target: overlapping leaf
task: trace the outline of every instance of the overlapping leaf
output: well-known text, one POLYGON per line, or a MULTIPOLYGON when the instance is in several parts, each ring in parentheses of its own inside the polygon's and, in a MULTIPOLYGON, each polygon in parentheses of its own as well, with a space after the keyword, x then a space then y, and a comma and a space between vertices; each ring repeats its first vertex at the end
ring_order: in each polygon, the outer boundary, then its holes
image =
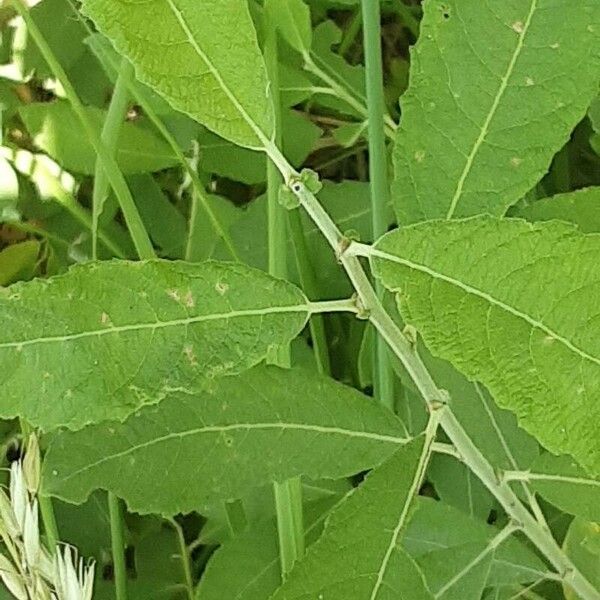
POLYGON ((139 262, 112 261, 75 267, 63 276, 0 288, 0 368, 0 415, 4 417, 22 416, 32 423, 46 429, 63 425, 73 428, 108 419, 122 419, 144 404, 157 402, 173 387, 202 383, 218 376, 241 372, 262 360, 271 346, 291 341, 303 327, 308 315, 307 300, 294 286, 242 265, 211 262, 196 265, 161 261, 139 262))
POLYGON ((173 107, 193 117, 223 137, 240 145, 260 149, 270 137, 273 129, 273 112, 265 68, 246 0, 205 0, 200 4, 192 0, 152 0, 140 3, 134 0, 84 0, 83 11, 114 44, 117 50, 129 58, 136 68, 138 78, 165 97, 173 107))
POLYGON ((371 473, 363 484, 331 513, 322 536, 310 549, 305 558, 297 565, 283 585, 273 596, 272 600, 310 600, 321 597, 336 600, 351 598, 363 600, 429 600, 433 598, 418 567, 399 544, 410 517, 414 500, 418 493, 428 452, 422 435, 397 452, 383 465, 371 473))
POLYGON ((124 422, 94 425, 80 431, 57 434, 46 458, 43 492, 74 502, 81 502, 96 488, 109 489, 125 499, 135 512, 158 512, 168 515, 195 510, 204 503, 239 498, 251 488, 301 475, 312 478, 341 478, 380 464, 405 442, 402 423, 391 413, 353 389, 307 371, 260 366, 237 376, 220 378, 200 392, 174 391, 157 406, 144 408, 124 422))
POLYGON ((387 235, 378 242, 374 266, 388 288, 397 292, 403 316, 421 332, 425 342, 433 353, 450 361, 469 378, 483 382, 501 407, 508 408, 517 414, 520 424, 553 452, 570 454, 591 473, 600 473, 600 439, 597 434, 597 423, 600 416, 600 358, 598 294, 600 290, 600 236, 580 234, 573 226, 554 222, 531 225, 522 221, 481 217, 457 222, 432 222, 405 228, 387 235))
POLYGON ((583 117, 598 88, 600 73, 600 14, 596 0, 490 0, 429 0, 424 3, 425 13, 418 42, 412 53, 410 85, 402 100, 402 118, 394 155, 396 175, 394 187, 398 217, 403 224, 437 218, 463 217, 484 213, 501 215, 542 177, 555 154, 567 140, 572 129, 583 117))

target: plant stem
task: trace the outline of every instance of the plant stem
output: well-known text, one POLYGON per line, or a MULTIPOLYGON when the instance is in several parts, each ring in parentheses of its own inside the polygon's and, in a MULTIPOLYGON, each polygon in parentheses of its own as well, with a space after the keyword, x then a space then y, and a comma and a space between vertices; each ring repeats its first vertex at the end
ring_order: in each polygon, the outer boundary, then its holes
MULTIPOLYGON (((366 66, 366 78, 368 114, 369 161, 372 224, 373 239, 377 239, 387 231, 386 210, 390 200, 384 120, 385 108, 382 59, 380 13, 380 3, 369 0, 362 0, 363 29, 366 66)), ((373 357, 374 396, 390 410, 394 411, 394 375, 388 355, 388 348, 381 335, 376 334, 373 357)), ((376 282, 377 295, 382 301, 385 290, 380 282, 376 282)))
MULTIPOLYGON (((293 174, 290 166, 285 172, 291 189, 335 251, 341 263, 353 283, 364 311, 369 317, 396 356, 400 359, 431 411, 443 404, 448 404, 448 394, 438 388, 414 347, 404 335, 381 304, 357 256, 372 256, 378 253, 369 246, 354 243, 344 238, 335 224, 312 193, 293 174)), ((547 527, 536 520, 507 483, 500 480, 494 469, 470 438, 448 405, 441 416, 440 424, 460 455, 463 461, 497 499, 509 516, 550 562, 561 577, 583 600, 600 600, 600 594, 564 553, 555 541, 547 527)))
MULTIPOLYGON (((284 580, 298 559, 304 554, 304 532, 302 506, 302 491, 300 478, 295 478, 281 483, 274 482, 274 493, 277 519, 280 556, 281 575, 284 580)), ((275 158, 267 161, 268 231, 268 255, 269 273, 275 277, 287 278, 287 222, 286 209, 278 202, 279 192, 282 181, 277 164, 282 163, 283 157, 280 153, 275 158)), ((281 147, 281 116, 279 92, 277 35, 275 25, 265 18, 266 34, 264 53, 270 79, 275 118, 275 138, 274 142, 277 147, 281 147)), ((291 359, 289 348, 278 347, 270 356, 270 362, 289 368, 291 359)))
POLYGON ((401 0, 396 0, 393 4, 395 10, 402 20, 403 25, 411 32, 415 39, 418 38, 419 32, 419 21, 415 17, 410 8, 401 0))
POLYGON ((108 502, 110 523, 112 555, 113 561, 114 576, 116 591, 116 600, 127 600, 127 578, 125 558, 125 548, 123 518, 121 504, 119 498, 111 492, 108 492, 108 502))
POLYGON ((59 543, 59 535, 53 506, 51 497, 39 495, 37 497, 47 542, 48 550, 51 556, 53 556, 59 543))
MULTIPOLYGON (((242 262, 226 227, 222 224, 210 205, 207 193, 197 173, 196 168, 187 158, 174 137, 165 125, 143 93, 140 93, 139 87, 135 85, 133 78, 128 78, 126 82, 129 93, 141 107, 145 114, 169 145, 190 178, 195 193, 193 201, 196 214, 201 206, 216 232, 221 237, 233 260, 242 262)), ((100 46, 92 43, 92 49, 103 57, 103 61, 110 64, 116 70, 118 66, 112 63, 111 57, 106 54, 100 46)), ((191 215, 189 223, 193 224, 191 215)))
POLYGON ((186 543, 182 528, 178 522, 174 519, 169 519, 169 522, 175 530, 177 536, 182 566, 185 580, 185 584, 188 600, 194 600, 194 588, 190 560, 190 553, 186 543))
POLYGON ((23 0, 13 0, 13 4, 25 23, 30 34, 53 73, 62 86, 70 103, 98 157, 102 162, 105 173, 117 197, 131 236, 140 258, 146 259, 155 257, 154 250, 126 182, 115 160, 101 138, 99 133, 89 118, 84 106, 77 94, 66 73, 54 54, 38 27, 31 17, 23 0))
MULTIPOLYGON (((365 118, 369 117, 369 111, 366 105, 358 99, 353 94, 350 90, 323 69, 316 64, 311 55, 307 53, 303 57, 305 70, 319 78, 331 88, 339 98, 345 102, 361 116, 365 118)), ((390 139, 394 139, 397 126, 391 117, 388 113, 384 114, 385 132, 390 139)))
MULTIPOLYGON (((133 72, 133 68, 127 59, 123 58, 120 67, 118 75, 102 130, 101 138, 110 154, 115 158, 120 133, 124 122, 128 99, 126 82, 133 72)), ((97 260, 98 224, 105 203, 110 191, 110 185, 101 159, 97 156, 95 168, 94 185, 92 199, 92 259, 97 260)))
POLYGON ((342 56, 345 56, 357 37, 362 23, 362 16, 360 7, 355 10, 354 14, 350 20, 350 22, 344 33, 337 52, 342 56))

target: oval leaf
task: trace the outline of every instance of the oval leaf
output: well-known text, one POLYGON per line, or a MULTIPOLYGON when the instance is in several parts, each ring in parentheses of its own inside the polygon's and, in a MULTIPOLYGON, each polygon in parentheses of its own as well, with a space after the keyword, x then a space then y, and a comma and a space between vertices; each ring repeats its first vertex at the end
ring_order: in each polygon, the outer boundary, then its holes
POLYGON ((531 224, 521 221, 482 217, 463 221, 429 222, 390 233, 378 241, 374 266, 387 288, 399 293, 399 305, 404 318, 422 333, 424 341, 434 354, 450 361, 469 378, 485 384, 499 405, 516 413, 520 424, 552 452, 570 454, 591 473, 600 473, 600 438, 597 434, 597 424, 600 417, 600 337, 598 333, 598 295, 600 291, 600 236, 582 234, 572 226, 556 222, 531 224))
POLYGON ((394 185, 398 218, 402 224, 437 218, 463 217, 484 213, 500 216, 529 190, 546 172, 554 154, 567 142, 570 132, 583 117, 598 88, 600 73, 600 13, 596 0, 495 0, 491 2, 476 0, 427 0, 418 43, 413 50, 409 89, 402 99, 402 118, 394 154, 396 177, 394 185))
POLYGON ((228 140, 243 146, 262 149, 272 133, 274 118, 265 65, 259 48, 246 0, 205 0, 200 4, 195 0, 152 0, 142 3, 132 0, 84 0, 83 11, 113 43, 118 51, 131 60, 135 67, 138 78, 163 96, 175 108, 189 115, 228 140))
POLYGON ((394 415, 351 388, 304 370, 288 370, 261 366, 235 377, 219 378, 202 392, 189 393, 184 390, 173 392, 156 407, 146 407, 123 423, 100 424, 78 431, 57 434, 46 457, 44 493, 81 503, 95 488, 108 489, 125 499, 132 510, 139 512, 157 512, 168 515, 195 510, 204 503, 238 498, 253 488, 275 480, 282 481, 301 474, 310 478, 341 478, 372 467, 382 462, 407 441, 402 435, 403 425, 394 415))
POLYGON ((263 360, 270 346, 290 342, 303 327, 309 314, 305 295, 292 285, 242 265, 212 262, 193 264, 160 261, 138 262, 114 261, 77 266, 63 276, 0 288, 0 369, 3 392, 0 399, 0 416, 5 417, 21 416, 43 429, 65 426, 75 428, 106 419, 122 419, 144 404, 158 402, 170 388, 193 382, 200 384, 217 376, 238 373, 263 360))

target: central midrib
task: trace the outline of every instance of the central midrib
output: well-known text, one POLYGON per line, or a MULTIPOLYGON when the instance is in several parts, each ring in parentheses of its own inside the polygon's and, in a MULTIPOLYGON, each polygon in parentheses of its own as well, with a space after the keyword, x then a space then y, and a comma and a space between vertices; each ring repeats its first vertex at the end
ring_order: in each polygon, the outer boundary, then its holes
POLYGON ((291 306, 279 306, 260 309, 251 309, 201 315, 165 321, 156 321, 118 326, 109 326, 105 328, 69 334, 43 337, 25 340, 0 343, 0 349, 11 348, 16 348, 20 349, 27 346, 39 344, 68 342, 81 339, 137 331, 152 330, 189 325, 204 322, 242 317, 262 316, 272 314, 309 313, 309 307, 304 304, 291 306))
POLYGON ((365 431, 359 431, 330 426, 324 426, 312 424, 275 422, 269 423, 238 423, 227 425, 215 425, 202 427, 180 432, 172 432, 166 435, 158 437, 143 443, 131 446, 123 451, 110 455, 103 456, 100 460, 89 464, 65 476, 60 481, 64 482, 101 465, 155 445, 167 442, 173 439, 180 439, 191 436, 209 433, 223 433, 233 431, 268 430, 272 429, 280 431, 288 430, 309 431, 318 433, 339 435, 354 438, 361 438, 386 443, 401 445, 408 443, 410 439, 396 436, 365 431))
POLYGON ((524 45, 524 40, 532 21, 533 15, 537 7, 537 0, 532 0, 530 11, 521 33, 519 33, 517 45, 509 63, 506 72, 502 78, 500 86, 476 140, 471 151, 467 157, 465 165, 457 183, 456 189, 445 219, 451 219, 454 214, 460 198, 462 194, 465 182, 471 170, 476 156, 489 132, 489 128, 499 106, 502 98, 505 92, 508 87, 508 83, 513 73, 516 64, 524 45))
POLYGON ((459 288, 468 293, 478 297, 525 321, 533 327, 542 331, 552 338, 560 342, 573 352, 595 364, 600 365, 600 358, 590 354, 575 345, 569 340, 544 324, 516 308, 496 298, 490 294, 454 278, 439 272, 429 267, 413 262, 374 248, 370 248, 368 252, 368 256, 375 257, 402 265, 411 269, 428 275, 435 279, 439 279, 459 288))

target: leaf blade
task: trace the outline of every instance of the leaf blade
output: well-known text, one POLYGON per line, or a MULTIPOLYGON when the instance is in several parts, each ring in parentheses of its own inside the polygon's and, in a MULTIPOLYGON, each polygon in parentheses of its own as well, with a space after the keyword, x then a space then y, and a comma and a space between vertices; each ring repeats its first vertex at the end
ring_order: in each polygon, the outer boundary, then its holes
POLYGON ((260 366, 234 377, 222 377, 198 392, 174 391, 157 406, 144 408, 122 424, 104 423, 78 431, 57 434, 45 461, 44 494, 56 495, 70 502, 82 502, 94 488, 109 489, 126 500, 131 509, 137 512, 158 512, 169 515, 196 510, 201 504, 239 498, 251 488, 301 475, 313 478, 340 478, 379 464, 405 442, 402 423, 393 415, 354 390, 308 371, 260 366), (158 478, 163 482, 159 490, 155 484, 158 478), (334 458, 322 462, 323 454, 334 458), (185 457, 197 457, 192 462, 185 457))
POLYGON ((141 4, 125 0, 85 0, 83 11, 113 43, 119 52, 128 57, 134 65, 139 79, 164 96, 175 108, 199 121, 220 135, 240 145, 261 150, 272 135, 274 123, 272 103, 268 88, 266 71, 246 2, 242 0, 207 0, 200 11, 193 0, 156 0, 141 4), (243 72, 239 69, 240 63, 245 65, 243 72))
POLYGON ((419 39, 412 53, 413 63, 409 88, 401 102, 403 115, 397 137, 394 155, 396 178, 394 185, 398 218, 404 224, 439 218, 458 218, 484 213, 500 216, 544 175, 554 154, 565 144, 571 131, 582 118, 597 90, 600 62, 599 44, 600 18, 593 2, 574 4, 566 0, 536 0, 481 3, 474 0, 466 2, 430 0, 424 4, 425 11, 419 39))
POLYGON ((0 361, 4 393, 0 402, 0 412, 4 417, 22 416, 45 430, 65 426, 72 428, 107 419, 122 419, 144 404, 158 402, 170 388, 196 381, 199 385, 213 378, 242 371, 261 361, 271 345, 292 340, 304 326, 308 313, 307 299, 296 287, 239 264, 210 262, 195 265, 177 262, 155 261, 140 262, 112 261, 79 265, 60 277, 19 284, 0 290, 0 315, 5 325, 0 333, 0 361))
POLYGON ((455 222, 431 222, 405 228, 387 235, 378 242, 374 266, 386 286, 397 293, 402 286, 399 302, 403 316, 420 330, 426 344, 433 353, 451 362, 469 378, 484 383, 500 406, 516 413, 521 426, 553 452, 570 454, 592 474, 600 471, 600 445, 593 423, 600 407, 594 399, 594 391, 599 384, 600 350, 594 341, 595 319, 594 290, 600 274, 593 254, 600 243, 598 236, 580 234, 574 227, 555 222, 530 225, 521 221, 481 217, 455 222))
POLYGON ((430 443, 426 444, 424 436, 420 436, 398 451, 385 463, 368 475, 364 483, 352 493, 331 513, 322 536, 309 550, 305 558, 296 566, 280 589, 273 595, 272 600, 306 600, 321 596, 335 600, 353 597, 377 600, 405 598, 428 600, 432 598, 420 570, 399 543, 412 511, 413 502, 417 494, 430 451, 430 443))

